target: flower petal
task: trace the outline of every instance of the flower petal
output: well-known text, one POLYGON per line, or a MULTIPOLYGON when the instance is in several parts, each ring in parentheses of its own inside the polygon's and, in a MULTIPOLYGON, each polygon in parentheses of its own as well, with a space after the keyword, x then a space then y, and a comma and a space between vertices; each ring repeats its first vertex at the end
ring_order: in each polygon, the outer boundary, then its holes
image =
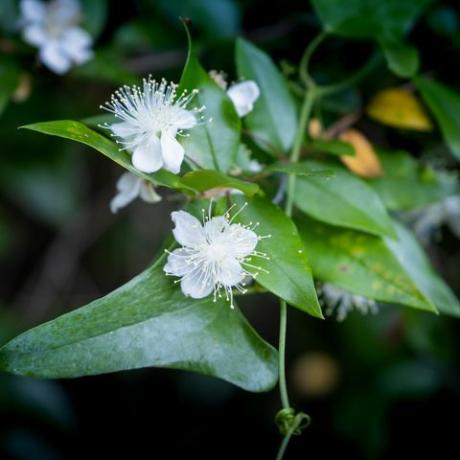
POLYGON ((205 235, 201 223, 192 215, 184 211, 176 211, 171 213, 171 217, 175 225, 173 232, 175 238, 177 242, 186 247, 195 248, 205 242, 205 235))
POLYGON ((33 24, 35 25, 30 25, 25 27, 23 31, 23 39, 28 43, 35 46, 40 47, 45 44, 48 39, 46 34, 42 26, 37 25, 33 24))
POLYGON ((216 281, 227 287, 235 286, 243 280, 245 276, 245 273, 239 262, 234 258, 228 257, 220 263, 219 270, 216 281))
POLYGON ((255 249, 257 245, 258 241, 258 237, 256 233, 251 230, 245 228, 239 224, 232 224, 227 232, 226 237, 232 244, 232 254, 238 259, 242 259, 250 255, 255 249))
POLYGON ((126 122, 118 122, 120 123, 115 123, 110 125, 109 127, 113 134, 118 137, 123 138, 125 138, 136 135, 138 133, 138 129, 130 123, 126 122))
POLYGON ((166 169, 176 174, 180 172, 180 167, 184 158, 184 149, 180 143, 176 139, 165 132, 161 133, 161 151, 164 163, 166 169))
POLYGON ((153 136, 146 142, 144 142, 136 147, 133 153, 132 158, 132 162, 135 167, 139 170, 143 172, 150 173, 154 172, 160 169, 163 165, 163 161, 161 153, 161 147, 159 139, 155 136, 153 136))
POLYGON ((253 108, 254 103, 260 95, 260 91, 258 85, 253 81, 250 80, 232 85, 227 92, 228 95, 232 101, 239 116, 242 117, 249 113, 253 108))
POLYGON ((201 270, 197 268, 191 275, 184 277, 181 281, 181 289, 185 296, 189 296, 196 299, 203 298, 209 295, 214 289, 214 285, 208 280, 204 281, 203 276, 201 270))
POLYGON ((192 112, 184 109, 180 109, 178 113, 177 117, 174 122, 174 128, 179 129, 190 129, 196 126, 197 124, 197 120, 195 114, 192 112))
POLYGON ((65 53, 77 64, 81 64, 88 61, 92 57, 93 53, 89 48, 92 43, 92 39, 89 33, 78 27, 73 27, 66 31, 61 39, 61 46, 65 53))
POLYGON ((22 0, 20 3, 20 8, 22 17, 25 21, 30 22, 41 22, 45 19, 46 8, 45 4, 41 1, 35 0, 22 0))
POLYGON ((141 189, 139 195, 144 202, 149 203, 157 203, 162 200, 161 196, 156 192, 154 186, 150 182, 142 181, 141 185, 141 189))
POLYGON ((46 43, 44 47, 41 48, 39 53, 41 62, 45 65, 52 71, 58 74, 63 74, 69 70, 71 66, 71 62, 69 58, 64 54, 58 42, 56 41, 52 41, 46 43))
POLYGON ((210 241, 214 240, 228 230, 229 226, 227 221, 224 216, 218 216, 214 217, 204 224, 204 232, 209 242, 210 241))
POLYGON ((192 253, 188 249, 182 248, 178 248, 168 255, 167 262, 163 269, 166 274, 181 277, 193 271, 194 271, 195 267, 190 263, 189 259, 192 253))
POLYGON ((118 180, 116 186, 118 192, 111 201, 110 206, 112 213, 116 213, 120 208, 124 207, 135 199, 136 199, 139 194, 142 181, 143 180, 128 172, 123 174, 118 180))

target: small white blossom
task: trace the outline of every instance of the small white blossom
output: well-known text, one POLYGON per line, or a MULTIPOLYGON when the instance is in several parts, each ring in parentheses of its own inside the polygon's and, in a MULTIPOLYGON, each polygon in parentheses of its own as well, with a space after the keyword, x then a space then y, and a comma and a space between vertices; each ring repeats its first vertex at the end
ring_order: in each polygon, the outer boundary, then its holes
POLYGON ((460 238, 460 195, 455 195, 446 198, 441 201, 422 208, 411 211, 403 215, 404 220, 408 221, 417 236, 422 242, 426 244, 439 235, 439 230, 442 225, 447 225, 454 235, 460 238))
POLYGON ((148 203, 156 203, 161 201, 161 197, 156 193, 152 183, 148 182, 132 173, 127 172, 122 174, 116 183, 117 193, 111 201, 110 206, 112 213, 116 213, 120 209, 126 206, 137 198, 139 197, 144 201, 148 203))
POLYGON ((184 157, 184 147, 176 140, 176 136, 186 130, 194 128, 202 118, 198 114, 203 111, 204 107, 187 111, 187 106, 197 92, 197 89, 188 94, 185 90, 179 97, 176 92, 177 85, 165 81, 157 82, 150 78, 144 79, 142 88, 137 86, 130 87, 125 86, 118 90, 102 108, 112 113, 123 121, 109 125, 106 125, 117 138, 119 143, 132 155, 132 163, 138 170, 148 173, 154 172, 163 167, 174 173, 179 173, 184 157))
POLYGON ((184 211, 178 211, 171 214, 175 226, 173 233, 176 240, 182 247, 170 252, 164 270, 166 274, 176 276, 180 278, 181 289, 184 295, 194 298, 203 298, 213 293, 215 302, 217 297, 222 295, 219 290, 223 289, 233 309, 233 287, 241 292, 245 292, 244 286, 247 282, 247 277, 256 278, 259 272, 265 270, 252 264, 252 256, 267 258, 265 254, 255 250, 259 240, 265 237, 258 236, 254 230, 258 224, 251 227, 232 223, 238 212, 231 219, 228 212, 223 216, 211 217, 209 212, 207 217, 203 217, 203 223, 190 214, 184 211), (251 273, 248 269, 256 271, 251 273))
POLYGON ((325 312, 328 317, 336 314, 337 321, 343 321, 351 311, 356 310, 362 314, 366 314, 370 313, 374 314, 378 313, 378 307, 375 301, 360 295, 353 294, 342 289, 330 283, 324 283, 319 290, 320 297, 326 308, 325 312))
POLYGON ((64 74, 74 65, 82 64, 88 61, 93 55, 91 48, 92 44, 92 39, 88 32, 77 26, 81 19, 81 9, 77 0, 52 0, 45 2, 38 0, 21 0, 20 4, 21 16, 21 24, 23 31, 23 37, 26 42, 38 48, 40 61, 52 71, 58 74, 64 74))
POLYGON ((210 76, 218 86, 227 92, 227 94, 232 101, 239 117, 243 117, 253 110, 254 103, 260 95, 260 90, 256 82, 251 80, 248 80, 232 84, 229 89, 226 79, 226 74, 224 73, 213 70, 209 72, 210 76))

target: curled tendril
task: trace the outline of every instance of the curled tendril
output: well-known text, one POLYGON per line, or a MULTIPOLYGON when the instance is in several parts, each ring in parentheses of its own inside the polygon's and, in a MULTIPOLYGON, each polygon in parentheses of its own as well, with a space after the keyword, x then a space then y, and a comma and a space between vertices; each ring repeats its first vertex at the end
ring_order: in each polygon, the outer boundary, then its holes
POLYGON ((277 413, 275 417, 275 423, 277 424, 281 434, 284 436, 289 435, 301 435, 303 430, 309 426, 311 422, 310 416, 302 412, 296 414, 293 408, 284 408, 277 413))

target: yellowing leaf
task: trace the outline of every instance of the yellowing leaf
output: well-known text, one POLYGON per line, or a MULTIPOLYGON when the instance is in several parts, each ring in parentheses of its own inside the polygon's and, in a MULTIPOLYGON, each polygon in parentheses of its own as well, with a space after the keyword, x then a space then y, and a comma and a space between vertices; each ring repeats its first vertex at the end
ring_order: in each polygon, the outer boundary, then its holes
POLYGON ((380 123, 394 127, 422 131, 430 131, 434 128, 423 107, 413 93, 400 88, 390 88, 377 93, 371 100, 366 109, 367 115, 380 123))
POLYGON ((367 178, 383 176, 383 170, 375 150, 365 136, 358 131, 353 129, 349 129, 340 134, 340 139, 351 144, 355 150, 355 156, 351 156, 345 155, 340 157, 341 160, 349 170, 359 176, 367 178))

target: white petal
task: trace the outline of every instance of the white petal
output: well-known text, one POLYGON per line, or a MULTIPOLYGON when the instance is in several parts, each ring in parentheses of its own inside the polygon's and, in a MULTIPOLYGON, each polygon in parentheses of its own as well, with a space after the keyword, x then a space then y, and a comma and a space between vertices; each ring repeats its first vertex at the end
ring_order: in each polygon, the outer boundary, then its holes
POLYGON ((61 40, 61 47, 70 58, 77 64, 81 64, 89 60, 93 54, 89 48, 92 43, 92 39, 89 33, 78 27, 73 27, 65 32, 61 40))
POLYGON ((25 27, 23 31, 23 39, 28 43, 35 46, 39 47, 45 44, 48 38, 42 26, 36 25, 31 25, 25 27))
POLYGON ((52 41, 53 42, 48 42, 45 46, 41 48, 39 53, 41 62, 54 72, 58 74, 63 74, 69 70, 71 66, 71 62, 69 58, 63 53, 60 47, 58 42, 52 41))
POLYGON ((227 92, 228 95, 232 101, 239 116, 243 117, 253 109, 253 105, 259 96, 260 92, 258 85, 253 81, 249 80, 243 82, 232 85, 227 92))
POLYGON ((81 14, 80 6, 78 1, 74 0, 57 0, 54 4, 55 9, 53 11, 54 18, 61 23, 73 22, 78 19, 81 14))
POLYGON ((217 280, 223 285, 228 287, 237 285, 239 283, 244 279, 245 275, 244 271, 241 266, 239 262, 233 258, 229 257, 221 262, 217 280))
POLYGON ((116 213, 120 208, 124 207, 135 199, 136 199, 139 194, 140 189, 142 180, 136 176, 130 173, 124 173, 118 180, 116 186, 118 192, 111 201, 110 206, 112 213, 116 213))
POLYGON ((217 216, 209 220, 204 226, 204 231, 209 241, 215 240, 219 236, 229 228, 229 225, 225 217, 221 216, 217 216))
POLYGON ((197 122, 195 114, 193 112, 183 109, 181 109, 177 117, 174 122, 174 128, 179 129, 190 129, 196 126, 197 122))
POLYGON ((251 230, 245 228, 239 224, 232 224, 226 235, 227 240, 232 243, 232 253, 236 258, 241 259, 246 257, 250 255, 255 249, 257 245, 258 241, 258 237, 256 233, 251 230))
POLYGON ((137 134, 138 133, 138 129, 130 123, 126 122, 118 122, 120 123, 115 123, 110 125, 110 129, 115 136, 122 138, 126 138, 137 134))
POLYGON ((184 158, 184 150, 182 146, 175 138, 164 132, 161 135, 161 151, 164 163, 166 169, 176 174, 180 172, 180 167, 184 158))
POLYGON ((202 275, 201 270, 197 269, 192 275, 184 277, 181 281, 181 289, 185 296, 189 296, 196 299, 203 298, 207 296, 212 292, 214 288, 213 284, 209 280, 207 283, 203 283, 202 275))
POLYGON ((184 211, 176 211, 171 213, 171 217, 175 225, 173 232, 175 238, 177 242, 184 246, 192 248, 197 247, 205 242, 205 237, 202 225, 194 216, 184 211))
POLYGON ((176 276, 181 277, 194 270, 195 267, 189 262, 189 258, 191 254, 190 250, 183 248, 178 248, 168 255, 167 262, 163 269, 165 273, 176 276))
POLYGON ((46 6, 42 1, 34 0, 22 0, 20 3, 20 8, 22 17, 25 21, 32 22, 40 22, 44 20, 46 11, 46 6))
POLYGON ((137 146, 133 153, 132 158, 132 162, 135 167, 139 170, 143 172, 150 173, 154 172, 158 170, 163 166, 163 162, 161 152, 161 147, 159 139, 155 136, 152 136, 148 142, 145 142, 137 146))
POLYGON ((156 203, 161 201, 162 197, 156 193, 155 189, 151 183, 147 183, 144 181, 142 181, 140 192, 140 198, 144 201, 148 203, 156 203))

